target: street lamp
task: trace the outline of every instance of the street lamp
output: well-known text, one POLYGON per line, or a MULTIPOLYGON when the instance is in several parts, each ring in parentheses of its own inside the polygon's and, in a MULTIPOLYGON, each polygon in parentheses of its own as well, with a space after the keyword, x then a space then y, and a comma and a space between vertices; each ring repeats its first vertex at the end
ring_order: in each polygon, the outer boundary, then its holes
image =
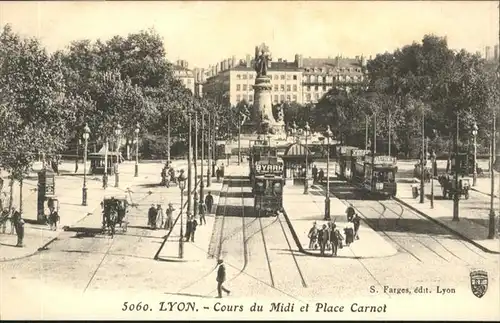
POLYGON ((305 136, 305 172, 304 189, 304 193, 302 194, 308 194, 309 185, 308 180, 308 136, 310 129, 308 122, 307 121, 304 128, 305 136))
POLYGON ((330 197, 329 172, 329 166, 330 158, 329 160, 330 150, 330 138, 333 135, 329 125, 328 124, 327 129, 325 135, 327 139, 327 173, 326 177, 327 181, 327 188, 325 200, 325 213, 324 220, 329 220, 331 219, 330 214, 330 197))
POLYGON ((119 187, 119 158, 120 138, 122 130, 122 128, 120 124, 118 123, 115 130, 116 142, 116 155, 115 174, 115 187, 119 187))
POLYGON ((133 176, 137 177, 139 176, 138 169, 138 151, 139 137, 140 127, 138 122, 134 131, 135 135, 136 135, 135 139, 136 143, 136 151, 135 158, 136 156, 135 167, 135 175, 133 176))
POLYGON ((212 148, 211 139, 211 121, 210 112, 208 115, 208 120, 207 139, 207 160, 208 158, 207 165, 207 187, 210 187, 211 185, 211 170, 210 172, 211 164, 211 146, 212 148))
POLYGON ((205 113, 201 112, 201 162, 200 175, 201 173, 200 180, 200 194, 199 192, 200 197, 200 201, 204 201, 204 155, 205 151, 204 147, 205 135, 204 118, 204 114, 205 113))
POLYGON ((83 134, 82 136, 84 140, 84 177, 82 191, 82 204, 83 206, 87 206, 87 191, 86 178, 87 168, 86 170, 87 162, 87 149, 90 130, 87 124, 85 124, 85 126, 83 130, 83 134))
POLYGON ((478 131, 478 127, 476 122, 475 121, 472 128, 473 142, 473 147, 474 151, 473 160, 473 181, 472 186, 476 186, 477 182, 477 169, 476 165, 477 161, 477 149, 476 138, 478 131))
POLYGON ((181 192, 181 197, 180 224, 180 230, 179 245, 178 252, 179 258, 183 259, 184 251, 184 243, 183 220, 184 198, 184 190, 186 186, 186 178, 184 174, 184 170, 181 170, 181 172, 178 178, 178 185, 181 192))
POLYGON ((430 204, 431 208, 434 208, 434 176, 435 172, 434 169, 436 161, 436 154, 434 150, 433 151, 431 155, 431 163, 432 161, 431 170, 432 171, 431 178, 431 195, 430 204))
POLYGON ((422 133, 422 151, 420 163, 421 176, 420 177, 420 203, 424 203, 425 193, 424 194, 425 186, 425 182, 424 184, 425 179, 424 172, 425 149, 425 115, 424 108, 422 105, 422 121, 421 119, 422 125, 421 123, 422 129, 421 127, 422 133))

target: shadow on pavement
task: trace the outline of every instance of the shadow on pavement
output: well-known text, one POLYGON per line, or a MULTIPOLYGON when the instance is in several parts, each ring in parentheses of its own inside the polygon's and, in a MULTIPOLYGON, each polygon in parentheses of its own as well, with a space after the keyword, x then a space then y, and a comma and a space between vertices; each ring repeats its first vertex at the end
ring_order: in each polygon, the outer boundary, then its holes
POLYGON ((0 243, 0 245, 10 247, 16 247, 16 244, 12 244, 0 243))
POLYGON ((212 296, 208 296, 195 294, 185 293, 173 293, 165 292, 164 294, 168 295, 185 296, 191 297, 208 298, 215 298, 212 296))

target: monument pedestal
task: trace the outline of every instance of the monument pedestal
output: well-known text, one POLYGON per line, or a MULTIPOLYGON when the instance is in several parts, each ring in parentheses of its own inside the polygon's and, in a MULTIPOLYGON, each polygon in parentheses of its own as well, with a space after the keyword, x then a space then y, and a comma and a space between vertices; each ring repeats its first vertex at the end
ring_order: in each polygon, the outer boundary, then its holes
POLYGON ((246 133, 272 134, 279 134, 285 131, 285 127, 283 122, 278 122, 273 118, 271 91, 272 87, 271 82, 271 78, 265 75, 261 75, 255 79, 254 92, 254 106, 251 120, 245 125, 243 125, 243 129, 248 130, 254 130, 251 132, 246 133))

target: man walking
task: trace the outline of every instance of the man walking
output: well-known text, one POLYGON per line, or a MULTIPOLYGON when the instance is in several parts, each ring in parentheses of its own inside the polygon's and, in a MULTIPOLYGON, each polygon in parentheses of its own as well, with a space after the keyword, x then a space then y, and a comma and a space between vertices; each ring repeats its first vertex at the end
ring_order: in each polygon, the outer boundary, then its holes
POLYGON ((308 234, 308 238, 310 239, 309 245, 309 249, 316 249, 317 247, 318 231, 317 224, 315 221, 314 223, 308 234))
POLYGON ((24 225, 25 223, 20 212, 16 210, 14 210, 12 217, 12 221, 14 225, 17 236, 18 237, 16 247, 23 247, 24 229, 24 225))
POLYGON ((173 213, 175 210, 173 207, 172 203, 169 203, 166 212, 165 230, 169 230, 172 228, 173 224, 173 213))
POLYGON ((226 292, 228 296, 231 292, 223 286, 224 281, 225 283, 226 277, 226 273, 224 264, 222 259, 219 259, 218 262, 219 267, 217 273, 217 279, 216 277, 217 284, 218 298, 222 298, 222 291, 226 292))
POLYGON ((157 211, 154 205, 155 204, 152 204, 148 211, 148 227, 149 225, 151 229, 155 229, 156 223, 156 219, 157 211))
POLYGON ((193 225, 192 216, 189 212, 187 215, 186 229, 185 240, 185 241, 189 242, 192 233, 192 229, 193 225))
POLYGON ((156 227, 161 229, 163 227, 164 221, 164 213, 162 208, 160 204, 158 204, 157 207, 156 227))
POLYGON ((200 225, 201 225, 205 224, 206 226, 206 222, 205 215, 207 211, 207 207, 203 201, 200 201, 199 203, 199 207, 200 225))
POLYGON ((209 215, 212 211, 212 209, 214 201, 213 196, 212 196, 210 191, 209 191, 205 198, 205 202, 207 210, 207 212, 209 215))
POLYGON ((361 218, 359 217, 357 213, 355 213, 353 219, 352 217, 352 222, 354 226, 354 239, 359 240, 359 236, 358 233, 360 225, 361 218))
POLYGON ((323 224, 322 228, 320 231, 319 235, 320 249, 321 255, 323 255, 325 254, 325 250, 328 242, 329 236, 329 231, 326 224, 323 224))
POLYGON ((191 216, 191 224, 190 241, 193 242, 194 242, 194 237, 195 233, 198 223, 195 217, 193 216, 191 216))

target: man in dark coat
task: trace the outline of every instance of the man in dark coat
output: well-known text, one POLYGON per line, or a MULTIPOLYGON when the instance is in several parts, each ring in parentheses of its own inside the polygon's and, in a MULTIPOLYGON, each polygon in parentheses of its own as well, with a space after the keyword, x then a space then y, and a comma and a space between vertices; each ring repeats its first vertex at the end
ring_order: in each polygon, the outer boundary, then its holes
POLYGON ((187 217, 186 228, 185 241, 189 241, 192 233, 193 223, 193 221, 190 213, 189 215, 188 213, 187 217))
POLYGON ((354 225, 354 236, 356 240, 359 240, 358 230, 359 230, 361 218, 359 217, 357 213, 356 213, 352 219, 352 221, 354 225))
POLYGON ((192 215, 191 220, 192 221, 191 228, 190 241, 193 242, 194 242, 194 237, 198 223, 195 217, 193 216, 192 215))
POLYGON ((339 234, 338 229, 337 229, 335 224, 333 223, 332 222, 330 229, 330 235, 329 239, 331 244, 332 252, 332 256, 337 256, 338 247, 339 243, 339 234))
POLYGON ((24 229, 24 225, 25 223, 20 212, 16 210, 14 210, 12 217, 12 221, 13 221, 16 233, 18 238, 17 242, 16 247, 23 247, 24 229))
POLYGON ((157 209, 156 209, 154 204, 153 203, 149 209, 148 214, 148 226, 149 226, 153 229, 155 229, 156 225, 156 223, 157 209))
POLYGON ((314 183, 317 183, 318 177, 318 170, 315 164, 312 168, 312 172, 313 180, 314 183))
POLYGON ((207 211, 207 208, 204 202, 202 201, 199 202, 199 207, 200 225, 201 225, 205 224, 206 226, 206 222, 205 215, 207 211))
POLYGON ((225 283, 226 277, 226 273, 224 264, 222 259, 219 259, 218 262, 219 267, 217 273, 217 279, 216 277, 217 284, 218 298, 222 298, 222 291, 226 292, 228 296, 231 292, 223 286, 224 281, 225 283))
POLYGON ((318 175, 318 181, 321 185, 323 183, 324 179, 324 173, 323 169, 320 169, 318 175))
POLYGON ((322 228, 319 232, 319 239, 321 255, 324 255, 326 247, 328 242, 329 236, 329 231, 326 224, 323 224, 322 228))
POLYGON ((212 196, 210 191, 209 191, 205 198, 205 202, 207 210, 208 215, 209 214, 211 213, 214 201, 213 196, 212 196))

